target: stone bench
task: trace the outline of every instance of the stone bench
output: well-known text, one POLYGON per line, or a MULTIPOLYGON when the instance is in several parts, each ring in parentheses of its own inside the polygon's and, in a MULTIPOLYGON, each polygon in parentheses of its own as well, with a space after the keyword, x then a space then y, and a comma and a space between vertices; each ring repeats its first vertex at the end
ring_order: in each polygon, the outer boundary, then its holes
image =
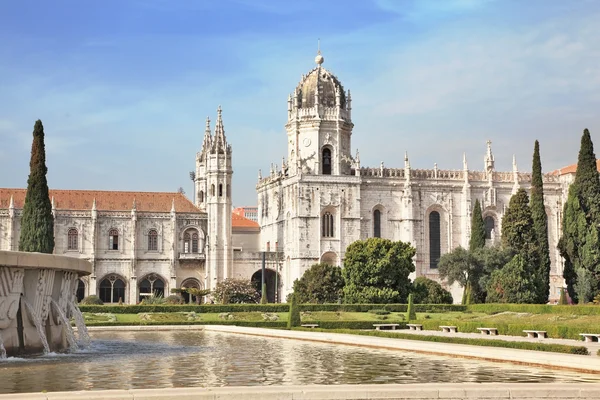
POLYGON ((301 327, 308 328, 317 328, 320 326, 317 324, 301 324, 301 327))
POLYGON ((407 324, 407 326, 409 329, 410 330, 421 331, 423 330, 423 326, 420 324, 407 324))
POLYGON ((481 334, 486 335, 498 335, 498 331, 497 328, 475 328, 480 331, 481 334))
POLYGON ((546 331, 538 330, 523 330, 524 333, 526 333, 528 338, 547 338, 547 333, 546 331))
POLYGON ((399 325, 400 324, 373 324, 376 330, 382 330, 389 329, 394 330, 398 329, 399 325))
POLYGON ((440 326, 438 327, 442 329, 442 332, 447 333, 457 333, 458 330, 456 326, 440 326))
POLYGON ((587 342, 600 342, 600 334, 593 334, 583 333, 579 335, 582 336, 586 343, 587 342))

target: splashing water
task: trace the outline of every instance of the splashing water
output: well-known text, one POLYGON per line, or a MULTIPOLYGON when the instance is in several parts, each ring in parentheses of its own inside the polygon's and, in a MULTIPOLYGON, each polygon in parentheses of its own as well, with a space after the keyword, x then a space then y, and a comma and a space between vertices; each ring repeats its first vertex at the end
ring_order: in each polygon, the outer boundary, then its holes
POLYGON ((50 350, 43 326, 42 324, 41 317, 35 313, 35 311, 30 303, 24 298, 22 298, 22 301, 28 311, 31 318, 36 328, 41 340, 42 344, 44 348, 44 354, 48 354, 50 350))
POLYGON ((7 357, 6 349, 5 349, 2 336, 0 334, 0 359, 6 359, 7 357))
POLYGON ((79 340, 85 348, 91 344, 91 339, 88 332, 87 328, 85 324, 84 318, 81 312, 75 303, 69 303, 70 308, 74 318, 77 329, 79 340))
POLYGON ((64 331, 69 344, 69 348, 72 352, 78 350, 77 342, 72 328, 69 320, 64 313, 57 302, 52 299, 51 302, 52 305, 58 314, 60 320, 63 326, 64 331))

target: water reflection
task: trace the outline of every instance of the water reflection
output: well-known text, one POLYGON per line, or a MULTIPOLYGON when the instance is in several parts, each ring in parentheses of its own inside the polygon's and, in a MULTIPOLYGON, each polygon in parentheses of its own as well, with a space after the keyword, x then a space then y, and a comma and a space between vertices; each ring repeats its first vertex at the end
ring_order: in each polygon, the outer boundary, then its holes
POLYGON ((214 332, 97 332, 92 335, 94 340, 91 348, 72 354, 0 361, 0 393, 84 390, 176 387, 205 386, 235 386, 312 384, 403 383, 454 382, 567 382, 600 381, 600 376, 476 361, 421 355, 407 352, 367 349, 350 346, 323 344, 273 338, 263 338, 214 332))

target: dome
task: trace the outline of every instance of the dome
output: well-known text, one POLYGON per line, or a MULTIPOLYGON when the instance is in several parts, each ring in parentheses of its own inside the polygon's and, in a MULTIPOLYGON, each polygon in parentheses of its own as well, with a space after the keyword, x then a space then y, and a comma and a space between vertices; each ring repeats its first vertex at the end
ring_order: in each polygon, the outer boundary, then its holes
POLYGON ((310 71, 307 75, 303 77, 296 89, 298 96, 298 108, 309 108, 315 106, 315 91, 319 89, 319 104, 326 107, 336 107, 336 94, 339 93, 340 97, 340 108, 346 108, 346 97, 343 86, 335 76, 322 66, 324 59, 320 52, 315 59, 317 67, 310 71))

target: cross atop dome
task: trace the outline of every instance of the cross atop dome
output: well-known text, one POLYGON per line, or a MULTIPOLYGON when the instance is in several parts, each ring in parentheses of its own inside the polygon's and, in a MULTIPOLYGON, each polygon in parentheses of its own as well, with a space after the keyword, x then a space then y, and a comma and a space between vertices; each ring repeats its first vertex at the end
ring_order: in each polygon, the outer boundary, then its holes
POLYGON ((320 46, 320 39, 318 39, 318 50, 317 55, 315 58, 315 63, 320 66, 324 61, 324 57, 321 55, 320 46))

